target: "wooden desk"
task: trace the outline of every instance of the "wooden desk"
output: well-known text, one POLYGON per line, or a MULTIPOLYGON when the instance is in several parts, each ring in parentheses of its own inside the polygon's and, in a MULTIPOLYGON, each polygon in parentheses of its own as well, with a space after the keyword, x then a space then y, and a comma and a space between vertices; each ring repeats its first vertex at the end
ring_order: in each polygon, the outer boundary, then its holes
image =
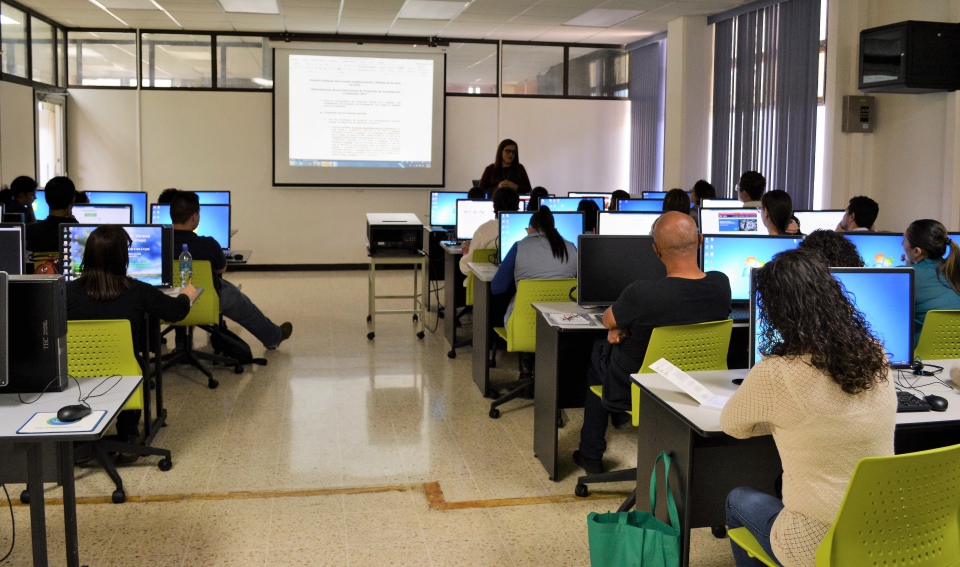
POLYGON ((489 353, 492 337, 492 329, 496 322, 491 322, 491 304, 492 300, 491 283, 497 271, 498 266, 486 263, 477 263, 469 262, 469 266, 475 277, 474 286, 472 367, 474 382, 485 397, 497 397, 497 393, 490 390, 489 377, 489 353))
MULTIPOLYGON (((15 433, 37 412, 55 412, 64 406, 76 404, 80 393, 76 380, 71 380, 67 389, 62 392, 46 392, 33 404, 23 404, 15 393, 0 395, 0 444, 26 445, 27 455, 27 490, 30 496, 31 531, 34 567, 48 567, 43 479, 42 445, 58 445, 58 466, 63 487, 64 521, 67 567, 80 567, 77 529, 76 500, 74 477, 73 443, 79 441, 94 441, 100 439, 105 431, 142 381, 142 376, 124 376, 111 388, 114 380, 109 378, 97 392, 104 394, 87 401, 95 411, 106 410, 106 414, 94 431, 82 433, 60 433, 23 435, 15 433)), ((82 391, 88 394, 103 379, 90 378, 80 380, 82 391)), ((36 394, 21 394, 28 401, 36 398, 36 394)))
MULTIPOLYGON (((649 483, 653 463, 661 451, 667 451, 672 457, 671 480, 681 522, 683 548, 681 565, 688 566, 690 529, 725 525, 725 502, 727 494, 735 487, 748 486, 774 495, 774 483, 783 469, 772 435, 739 440, 724 434, 720 426, 720 411, 704 408, 659 374, 632 374, 641 391, 640 398, 641 415, 638 433, 638 450, 637 509, 650 510, 649 483)), ((925 393, 944 397, 950 402, 946 412, 898 413, 895 446, 898 453, 953 444, 960 433, 960 391, 938 384, 924 388, 925 393)), ((715 395, 732 396, 737 387, 730 380, 745 377, 748 369, 689 373, 715 395)), ((658 483, 658 502, 666 502, 662 483, 658 483)), ((946 369, 955 361, 932 361, 946 369)), ((949 381, 948 369, 939 377, 949 381)), ((659 510, 658 517, 666 519, 665 510, 659 510)), ((935 382, 927 377, 923 383, 935 382)))
POLYGON ((532 303, 533 308, 538 312, 536 336, 537 353, 535 370, 536 392, 534 403, 534 453, 546 470, 550 479, 557 481, 559 409, 583 407, 587 388, 587 372, 591 363, 591 356, 594 343, 606 335, 607 330, 594 320, 591 325, 558 324, 546 316, 551 313, 582 313, 590 315, 602 313, 603 309, 584 309, 572 302, 558 303, 532 303))

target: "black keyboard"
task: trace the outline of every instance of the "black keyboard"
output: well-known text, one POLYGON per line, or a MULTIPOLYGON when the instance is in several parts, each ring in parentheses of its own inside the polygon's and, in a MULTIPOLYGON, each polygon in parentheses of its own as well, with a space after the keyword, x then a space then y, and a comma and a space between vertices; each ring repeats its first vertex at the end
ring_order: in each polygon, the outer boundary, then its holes
POLYGON ((932 407, 929 403, 909 392, 897 391, 898 402, 897 413, 910 412, 920 412, 931 411, 932 407))
POLYGON ((447 246, 455 246, 460 245, 460 242, 455 240, 444 240, 446 241, 441 241, 441 244, 447 246))
POLYGON ((748 321, 750 318, 750 310, 732 310, 729 318, 735 321, 748 321))

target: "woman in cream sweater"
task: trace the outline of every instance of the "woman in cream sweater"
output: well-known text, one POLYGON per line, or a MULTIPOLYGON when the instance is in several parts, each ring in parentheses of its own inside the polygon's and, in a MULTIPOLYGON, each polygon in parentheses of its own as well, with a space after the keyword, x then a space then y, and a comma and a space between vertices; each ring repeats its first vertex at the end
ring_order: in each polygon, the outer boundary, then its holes
MULTIPOLYGON (((893 455, 897 400, 884 351, 840 285, 817 256, 799 249, 781 253, 756 273, 763 359, 754 367, 721 413, 722 430, 738 439, 773 434, 783 465, 783 500, 748 487, 737 488, 727 496, 727 528, 747 527, 769 554, 786 567, 815 565, 815 551, 835 518, 856 464, 863 457, 893 455)), ((733 543, 737 567, 762 565, 733 543)))

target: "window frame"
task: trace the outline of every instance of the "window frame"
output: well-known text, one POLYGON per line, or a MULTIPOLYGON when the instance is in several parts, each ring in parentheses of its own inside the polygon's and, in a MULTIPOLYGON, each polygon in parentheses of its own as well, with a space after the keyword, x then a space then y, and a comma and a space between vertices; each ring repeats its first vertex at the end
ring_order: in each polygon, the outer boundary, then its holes
MULTIPOLYGON (((140 45, 139 36, 136 30, 130 30, 119 28, 67 28, 65 36, 64 49, 69 50, 70 33, 129 33, 134 36, 135 58, 137 65, 135 71, 138 85, 140 80, 140 45)), ((137 86, 122 85, 118 86, 98 85, 69 85, 70 70, 69 53, 65 51, 64 58, 66 68, 64 88, 101 89, 113 89, 136 90, 137 86)))
POLYGON ((490 98, 495 98, 501 95, 501 70, 502 56, 501 41, 497 40, 469 39, 453 38, 443 38, 444 44, 459 43, 488 44, 496 46, 496 62, 495 93, 473 93, 451 92, 446 91, 446 77, 444 83, 445 96, 467 97, 490 98))
MULTIPOLYGON (((147 90, 170 91, 222 91, 234 89, 217 89, 216 32, 192 30, 158 30, 136 29, 138 50, 138 84, 140 89, 147 90), (211 87, 157 87, 152 84, 148 86, 143 85, 144 78, 143 71, 144 62, 143 57, 143 34, 182 35, 210 35, 211 75, 211 87)), ((245 91, 253 89, 236 89, 245 91)))
MULTIPOLYGON (((623 45, 609 44, 578 43, 574 44, 557 42, 548 42, 504 40, 500 43, 505 46, 510 45, 556 47, 563 47, 564 52, 563 61, 563 95, 515 94, 500 93, 503 98, 552 99, 597 100, 629 100, 629 60, 628 64, 628 78, 626 84, 627 96, 621 97, 612 96, 608 97, 573 95, 569 95, 569 51, 571 47, 593 49, 620 49, 629 57, 629 53, 625 50, 623 45)), ((502 61, 500 69, 502 74, 502 61)))
MULTIPOLYGON (((270 34, 266 33, 248 32, 209 32, 213 36, 211 42, 212 46, 213 68, 212 87, 208 89, 204 88, 180 89, 181 90, 213 90, 225 92, 273 92, 274 87, 253 88, 233 87, 217 87, 219 79, 219 58, 217 42, 218 36, 229 37, 258 37, 267 42, 271 41, 270 34)), ((272 59, 271 62, 271 81, 273 81, 274 71, 272 59)), ((261 62, 261 67, 266 64, 265 60, 261 62)), ((171 87, 166 90, 174 90, 178 88, 171 87)))

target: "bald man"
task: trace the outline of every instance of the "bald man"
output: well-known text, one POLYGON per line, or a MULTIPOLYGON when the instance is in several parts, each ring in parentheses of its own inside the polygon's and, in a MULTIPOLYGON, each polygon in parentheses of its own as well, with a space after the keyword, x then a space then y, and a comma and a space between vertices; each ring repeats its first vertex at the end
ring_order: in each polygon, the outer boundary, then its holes
POLYGON ((605 433, 610 420, 618 429, 630 426, 630 418, 625 412, 631 408, 630 375, 639 371, 653 329, 662 326, 681 325, 728 319, 731 309, 731 292, 728 278, 721 272, 702 272, 698 266, 698 250, 703 240, 691 216, 678 212, 667 212, 660 217, 654 227, 654 250, 666 268, 667 276, 659 281, 637 281, 626 288, 618 299, 603 315, 603 322, 608 331, 607 339, 596 342, 592 357, 592 366, 588 373, 588 386, 603 384, 603 399, 587 392, 579 450, 573 453, 573 460, 589 474, 603 473, 602 457, 606 448, 605 433))

